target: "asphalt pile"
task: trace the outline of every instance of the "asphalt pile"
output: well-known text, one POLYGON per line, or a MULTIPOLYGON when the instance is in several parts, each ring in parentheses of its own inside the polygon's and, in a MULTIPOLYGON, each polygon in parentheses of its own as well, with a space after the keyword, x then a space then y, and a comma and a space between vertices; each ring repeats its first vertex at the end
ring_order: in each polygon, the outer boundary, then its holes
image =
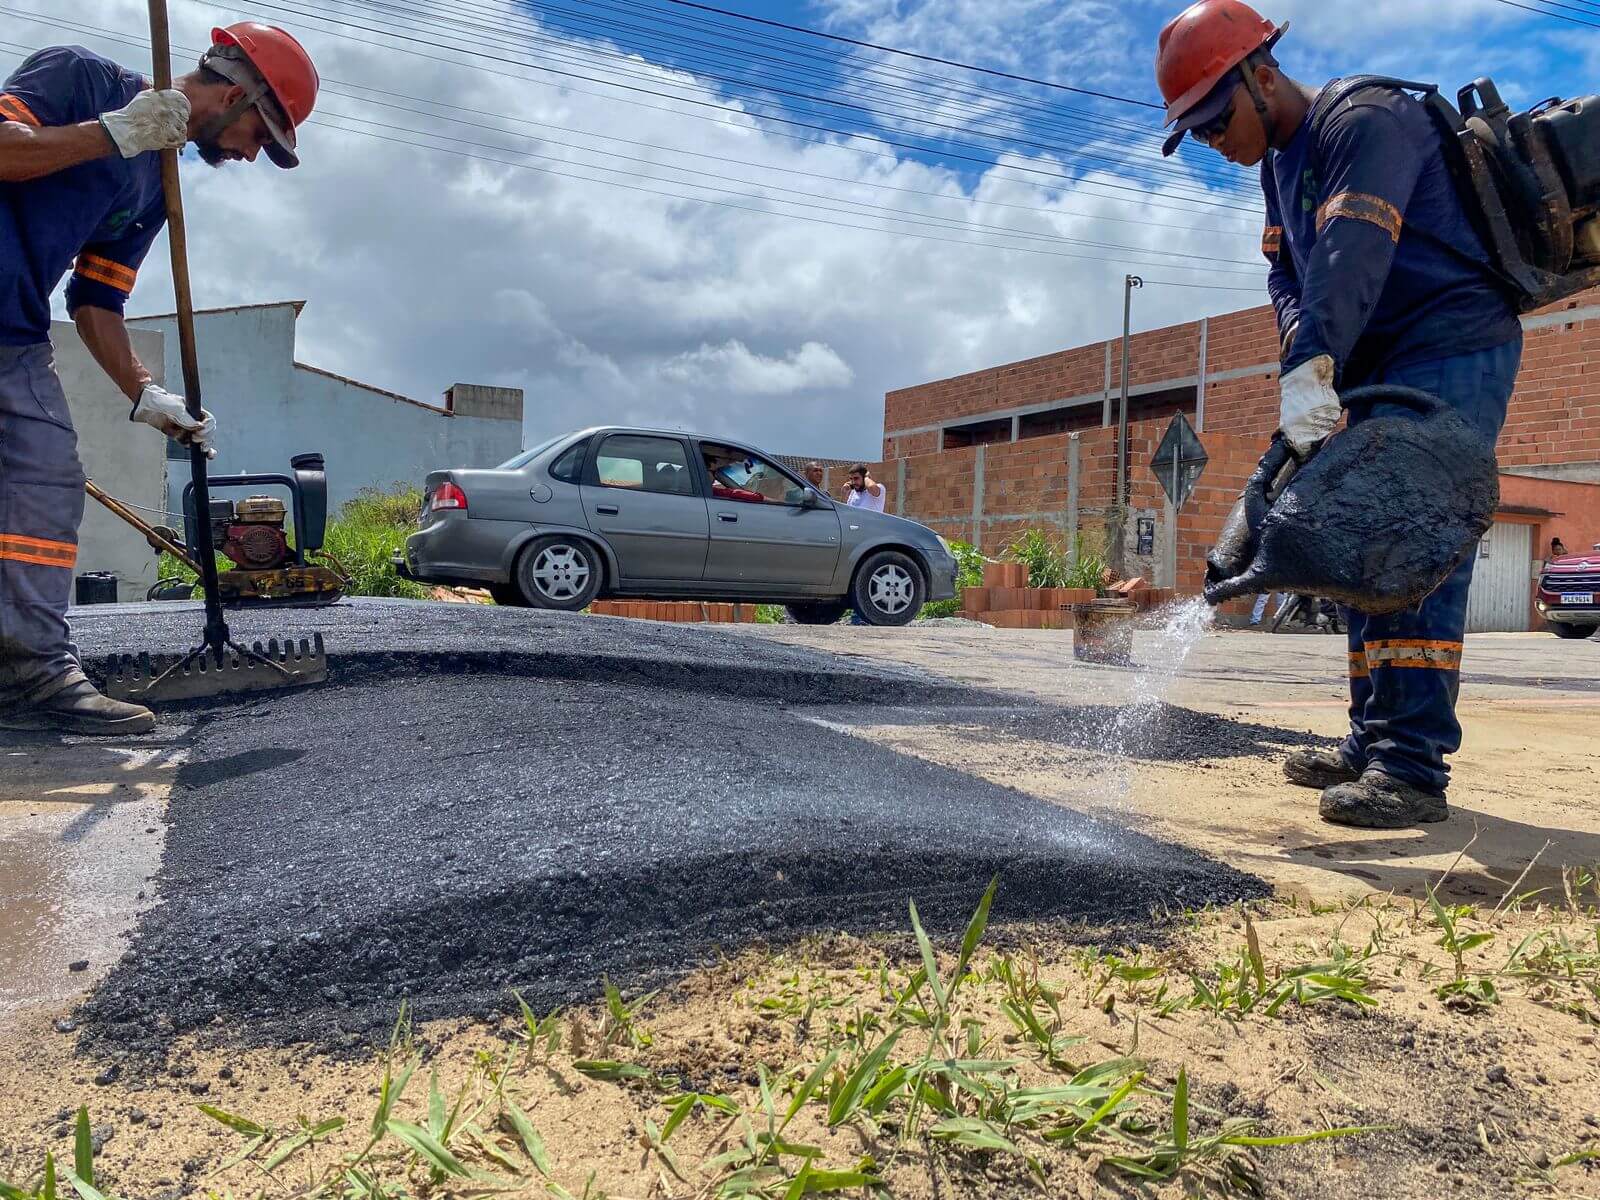
MULTIPOLYGON (((403 999, 423 1018, 506 1010, 516 988, 538 1009, 594 996, 603 973, 624 986, 658 982, 722 950, 821 928, 903 931, 910 897, 933 929, 958 929, 993 874, 1001 875, 996 921, 1062 917, 1143 921, 1153 908, 1195 906, 1264 893, 1261 882, 1190 852, 866 741, 791 710, 855 712, 867 703, 968 711, 1017 702, 924 677, 729 633, 489 609, 451 609, 449 622, 418 606, 347 604, 310 615, 328 631, 332 684, 212 703, 188 713, 193 743, 171 800, 159 905, 141 919, 130 950, 84 1007, 85 1032, 105 1045, 159 1054, 176 1033, 216 1026, 249 1040, 357 1044, 388 1029, 403 999)), ((148 648, 191 631, 192 617, 111 613, 78 624, 85 656, 148 648)), ((238 622, 269 628, 271 613, 238 622)))

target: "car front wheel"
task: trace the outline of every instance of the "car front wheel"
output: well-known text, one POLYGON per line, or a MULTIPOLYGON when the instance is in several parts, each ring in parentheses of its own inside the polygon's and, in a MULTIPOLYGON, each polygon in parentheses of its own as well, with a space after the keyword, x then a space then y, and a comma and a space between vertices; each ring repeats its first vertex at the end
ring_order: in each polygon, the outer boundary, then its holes
POLYGON ((1574 640, 1593 636, 1600 628, 1600 626, 1586 625, 1563 622, 1548 622, 1549 626, 1556 636, 1563 639, 1570 639, 1574 640))
POLYGON ((557 535, 536 539, 518 557, 515 579, 518 591, 528 606, 556 611, 579 611, 587 607, 598 593, 603 581, 603 568, 597 551, 585 540, 557 535))
POLYGON ((857 570, 852 586, 852 606, 859 617, 868 624, 882 626, 903 626, 916 618, 925 600, 926 586, 920 569, 912 559, 899 551, 883 550, 870 555, 857 570))

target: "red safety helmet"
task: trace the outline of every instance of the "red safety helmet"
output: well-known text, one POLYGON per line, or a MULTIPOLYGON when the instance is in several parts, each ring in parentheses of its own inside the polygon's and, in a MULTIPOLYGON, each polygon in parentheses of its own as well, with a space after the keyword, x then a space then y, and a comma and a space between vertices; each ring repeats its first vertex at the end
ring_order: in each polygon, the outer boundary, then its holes
POLYGON ((201 60, 203 65, 248 88, 244 107, 255 106, 275 138, 266 148, 269 156, 280 168, 298 166, 295 128, 305 121, 313 109, 321 81, 308 53, 294 37, 281 28, 248 20, 212 30, 213 49, 201 60), (259 82, 253 89, 238 68, 247 63, 259 82), (261 104, 263 89, 274 103, 261 104))
POLYGON ((1165 124, 1170 125, 1190 114, 1227 75, 1256 51, 1273 46, 1288 28, 1288 23, 1276 26, 1241 0, 1199 0, 1167 24, 1159 35, 1156 71, 1159 86, 1167 105, 1165 124))

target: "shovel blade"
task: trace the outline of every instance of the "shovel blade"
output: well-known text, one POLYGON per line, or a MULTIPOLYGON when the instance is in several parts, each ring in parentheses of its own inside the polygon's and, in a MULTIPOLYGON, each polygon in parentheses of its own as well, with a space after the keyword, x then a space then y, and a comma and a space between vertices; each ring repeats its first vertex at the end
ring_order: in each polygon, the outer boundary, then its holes
POLYGON ((112 663, 103 693, 111 698, 153 706, 176 701, 304 686, 327 681, 328 665, 321 633, 309 640, 256 642, 245 652, 231 645, 219 656, 205 649, 184 656, 122 655, 112 663))

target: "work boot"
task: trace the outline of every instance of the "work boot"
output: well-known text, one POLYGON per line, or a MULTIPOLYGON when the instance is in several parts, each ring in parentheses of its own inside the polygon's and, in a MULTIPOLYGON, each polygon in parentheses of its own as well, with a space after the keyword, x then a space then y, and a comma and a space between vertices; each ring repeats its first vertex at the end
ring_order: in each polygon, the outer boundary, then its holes
POLYGON ((86 679, 81 679, 31 705, 0 714, 0 729, 55 732, 89 735, 117 736, 150 733, 155 727, 155 715, 150 709, 140 705, 113 700, 103 695, 86 679))
POLYGON ((1293 751, 1284 762, 1283 770, 1288 781, 1299 786, 1321 790, 1340 784, 1354 782, 1360 778, 1361 772, 1350 765, 1338 751, 1308 750, 1293 751))
POLYGON ((1394 778, 1375 766, 1369 766, 1357 780, 1329 787, 1323 792, 1319 813, 1325 821, 1336 824, 1373 829, 1404 829, 1423 823, 1441 822, 1447 819, 1448 811, 1444 794, 1424 790, 1394 778))

